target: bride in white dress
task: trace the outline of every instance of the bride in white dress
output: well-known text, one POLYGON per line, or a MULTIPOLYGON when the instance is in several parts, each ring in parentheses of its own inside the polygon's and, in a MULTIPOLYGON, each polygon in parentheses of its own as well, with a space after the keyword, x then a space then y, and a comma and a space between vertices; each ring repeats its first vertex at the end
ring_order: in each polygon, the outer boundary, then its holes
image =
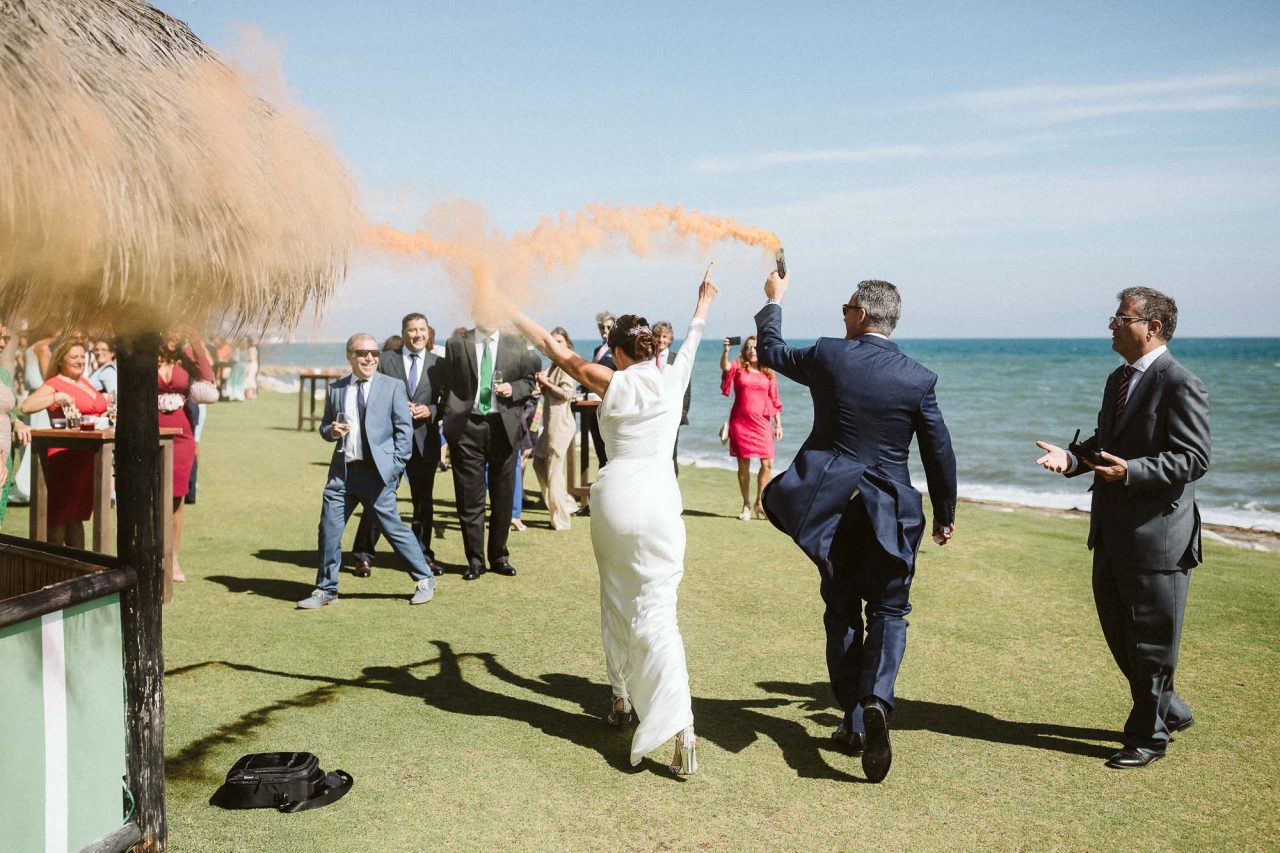
POLYGON ((639 717, 629 755, 633 767, 668 738, 676 738, 671 771, 684 776, 697 771, 696 742, 684 648, 677 622, 677 591, 684 572, 685 535, 680 492, 671 461, 684 396, 709 307, 718 290, 708 276, 699 286, 696 309, 678 355, 662 369, 656 361, 657 343, 646 320, 633 314, 617 318, 608 340, 617 370, 587 361, 554 340, 546 330, 516 311, 515 326, 558 366, 602 398, 597 418, 609 459, 591 490, 591 537, 601 582, 602 637, 613 701, 607 720, 620 727, 632 721, 632 708, 639 717))

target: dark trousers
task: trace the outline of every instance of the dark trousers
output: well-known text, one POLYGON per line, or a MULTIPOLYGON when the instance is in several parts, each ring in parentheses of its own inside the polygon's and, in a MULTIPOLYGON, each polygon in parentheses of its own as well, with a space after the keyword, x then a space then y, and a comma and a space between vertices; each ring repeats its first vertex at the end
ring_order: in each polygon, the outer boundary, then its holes
POLYGON ((493 413, 487 416, 469 415, 458 436, 450 442, 451 466, 466 558, 471 566, 485 566, 484 529, 485 523, 486 463, 488 467, 489 524, 487 553, 489 566, 508 562, 507 540, 511 523, 515 486, 515 472, 518 454, 513 450, 500 415, 493 413))
POLYGON ((826 653, 829 676, 836 699, 845 713, 845 724, 853 731, 864 731, 860 701, 873 696, 893 708, 894 686, 905 650, 907 622, 906 615, 910 613, 909 586, 914 570, 888 555, 878 543, 862 500, 856 499, 837 528, 830 555, 833 572, 831 577, 823 577, 820 589, 825 606, 826 653))
MULTIPOLYGON (((435 557, 432 545, 434 513, 433 496, 435 479, 438 466, 438 458, 422 457, 415 446, 403 476, 408 479, 412 504, 411 530, 418 541, 426 558, 433 561, 435 557)), ((362 513, 357 530, 352 553, 357 560, 363 559, 372 563, 375 551, 381 535, 381 530, 375 522, 373 513, 362 513)), ((433 441, 435 436, 428 436, 428 441, 433 441)))
POLYGON ((679 429, 678 427, 673 447, 673 463, 675 471, 675 475, 678 479, 679 474, 678 451, 679 429))
POLYGON ((595 451, 599 467, 603 467, 607 462, 607 455, 603 439, 599 431, 596 409, 584 409, 581 414, 582 429, 589 434, 595 451))
POLYGON ((1124 745, 1164 751, 1171 729, 1191 718, 1191 711, 1175 690, 1174 677, 1189 583, 1190 569, 1139 573, 1109 556, 1103 542, 1095 542, 1092 577, 1095 603, 1104 636, 1115 661, 1129 683, 1133 705, 1124 729, 1124 745))

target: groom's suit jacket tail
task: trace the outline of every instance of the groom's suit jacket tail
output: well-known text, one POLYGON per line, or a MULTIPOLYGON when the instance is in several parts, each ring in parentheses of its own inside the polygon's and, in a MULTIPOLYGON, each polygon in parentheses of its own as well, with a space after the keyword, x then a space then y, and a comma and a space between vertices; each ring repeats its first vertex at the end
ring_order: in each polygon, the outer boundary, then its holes
POLYGON ((825 574, 831 571, 829 556, 834 535, 855 494, 860 494, 881 548, 911 568, 924 532, 922 497, 912 484, 907 463, 912 437, 917 435, 935 518, 946 525, 954 521, 956 498, 956 463, 949 435, 935 398, 936 375, 900 351, 894 342, 870 334, 851 340, 823 338, 810 348, 788 348, 781 334, 781 307, 770 303, 756 315, 759 362, 810 389, 814 407, 813 428, 790 467, 767 485, 762 502, 772 523, 791 537, 825 574))

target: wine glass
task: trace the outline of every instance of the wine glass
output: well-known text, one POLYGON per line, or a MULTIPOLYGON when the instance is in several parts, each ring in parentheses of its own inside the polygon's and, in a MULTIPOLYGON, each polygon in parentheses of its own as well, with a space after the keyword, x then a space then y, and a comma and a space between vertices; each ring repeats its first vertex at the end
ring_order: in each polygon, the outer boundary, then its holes
MULTIPOLYGON (((345 426, 347 423, 346 415, 344 411, 339 411, 335 413, 334 423, 345 426)), ((340 452, 345 452, 346 434, 345 434, 340 438, 338 448, 340 452)))

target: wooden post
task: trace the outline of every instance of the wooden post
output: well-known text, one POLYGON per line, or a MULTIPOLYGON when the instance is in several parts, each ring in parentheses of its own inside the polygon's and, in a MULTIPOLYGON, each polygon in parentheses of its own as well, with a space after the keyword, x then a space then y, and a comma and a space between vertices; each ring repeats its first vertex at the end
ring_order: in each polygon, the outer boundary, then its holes
POLYGON ((163 851, 168 841, 165 803, 162 606, 164 582, 164 515, 161 462, 157 451, 159 436, 157 401, 157 357, 160 345, 159 333, 143 333, 118 341, 119 394, 116 436, 118 533, 117 554, 123 563, 136 569, 138 584, 121 594, 126 703, 127 783, 137 802, 136 819, 142 832, 141 850, 163 851))

